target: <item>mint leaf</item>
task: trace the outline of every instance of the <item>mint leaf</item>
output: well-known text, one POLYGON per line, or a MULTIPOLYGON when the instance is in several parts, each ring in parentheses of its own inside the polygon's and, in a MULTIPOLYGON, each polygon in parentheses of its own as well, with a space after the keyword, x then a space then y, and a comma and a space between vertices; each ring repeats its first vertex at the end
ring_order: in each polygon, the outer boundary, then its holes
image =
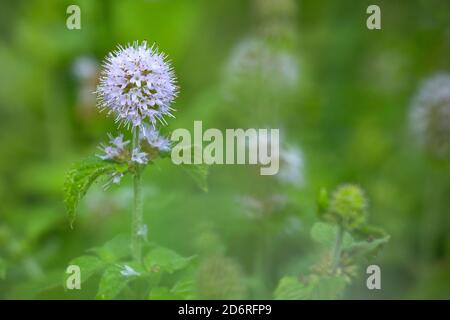
POLYGON ((282 278, 275 292, 275 299, 284 300, 324 300, 341 298, 347 285, 347 282, 343 276, 324 276, 310 275, 304 282, 300 282, 296 277, 286 277, 282 278))
MULTIPOLYGON (((97 257, 93 256, 81 256, 72 260, 68 265, 77 265, 80 269, 80 282, 83 283, 96 273, 103 269, 107 265, 97 257)), ((71 275, 66 273, 64 275, 64 281, 63 286, 66 287, 67 278, 71 275)))
POLYGON ((64 186, 64 200, 71 227, 73 227, 73 224, 76 218, 76 209, 80 201, 86 193, 89 188, 99 177, 117 172, 125 172, 127 164, 122 164, 106 161, 93 157, 91 157, 74 165, 70 171, 66 175, 64 186))
MULTIPOLYGON (((311 230, 311 235, 312 239, 318 243, 327 247, 332 247, 336 240, 338 230, 338 226, 329 224, 327 223, 319 222, 314 224, 311 230)), ((351 235, 347 232, 345 232, 343 240, 343 248, 349 247, 354 241, 351 235)))
POLYGON ((388 242, 390 238, 389 236, 385 236, 385 237, 377 239, 375 239, 371 241, 361 241, 353 243, 350 247, 346 250, 350 256, 357 258, 362 257, 367 257, 375 255, 382 246, 388 242))
POLYGON ((291 277, 283 277, 280 281, 278 286, 274 294, 275 299, 280 300, 302 300, 307 299, 308 295, 308 288, 295 277, 291 277))
POLYGON ((342 297, 345 289, 347 285, 347 282, 344 277, 340 276, 314 276, 309 285, 309 292, 308 299, 319 300, 327 300, 338 299, 342 297))
POLYGON ((107 242, 101 247, 93 248, 87 251, 92 252, 99 256, 103 261, 111 263, 118 261, 130 255, 130 238, 126 235, 118 235, 111 240, 107 242))
POLYGON ((152 300, 179 300, 179 297, 168 288, 164 287, 155 287, 153 288, 152 288, 149 295, 149 299, 152 300))
POLYGON ((96 299, 106 300, 113 299, 119 295, 123 289, 127 286, 129 282, 140 277, 144 275, 144 270, 138 263, 134 262, 130 262, 128 263, 120 264, 116 264, 111 266, 106 269, 102 276, 100 280, 99 287, 96 297, 96 299))
POLYGON ((195 257, 183 257, 171 250, 163 247, 156 247, 149 252, 146 256, 144 262, 147 269, 149 270, 155 267, 159 267, 163 271, 170 273, 180 270, 188 266, 188 265, 195 257))

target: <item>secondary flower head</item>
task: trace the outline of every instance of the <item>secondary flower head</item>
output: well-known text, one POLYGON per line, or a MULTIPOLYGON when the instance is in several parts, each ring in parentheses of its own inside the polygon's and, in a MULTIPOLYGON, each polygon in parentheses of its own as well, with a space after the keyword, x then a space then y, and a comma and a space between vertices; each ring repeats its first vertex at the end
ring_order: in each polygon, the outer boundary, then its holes
POLYGON ((123 135, 121 134, 116 137, 115 137, 110 134, 108 134, 110 144, 109 145, 103 144, 99 147, 100 150, 104 152, 104 154, 102 155, 97 155, 100 159, 105 160, 112 160, 116 161, 123 160, 124 157, 126 157, 126 151, 125 147, 131 142, 127 140, 123 140, 123 135))
POLYGON ((97 91, 100 109, 108 110, 108 114, 114 114, 118 123, 135 126, 142 126, 146 119, 154 126, 158 120, 165 125, 165 116, 173 116, 171 105, 177 94, 176 78, 173 71, 164 54, 158 52, 154 46, 149 46, 145 41, 140 44, 136 42, 126 47, 119 46, 117 50, 109 54, 105 62, 97 91))
POLYGON ((160 135, 159 131, 157 130, 152 126, 146 124, 142 127, 141 134, 141 139, 148 143, 149 146, 156 149, 161 152, 167 152, 171 150, 171 145, 170 140, 160 135))
POLYGON ((148 154, 139 150, 138 148, 134 148, 132 151, 131 161, 142 165, 147 164, 149 160, 148 158, 148 154))

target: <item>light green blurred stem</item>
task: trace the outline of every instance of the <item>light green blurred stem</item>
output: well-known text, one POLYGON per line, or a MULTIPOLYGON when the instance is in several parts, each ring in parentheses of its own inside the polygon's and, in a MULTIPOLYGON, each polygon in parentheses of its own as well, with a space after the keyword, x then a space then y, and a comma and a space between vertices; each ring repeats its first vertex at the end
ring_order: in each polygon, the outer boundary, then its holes
MULTIPOLYGON (((131 243, 132 255, 134 260, 141 261, 142 249, 142 238, 139 234, 139 229, 141 228, 143 221, 143 203, 141 181, 141 169, 137 163, 136 166, 136 170, 134 174, 133 180, 134 202, 132 216, 132 230, 131 243)), ((133 128, 132 147, 134 151, 135 148, 139 148, 139 129, 136 127, 133 128)))
POLYGON ((335 244, 333 249, 332 258, 332 272, 334 273, 337 269, 339 265, 343 239, 344 233, 344 229, 343 227, 339 225, 335 244))

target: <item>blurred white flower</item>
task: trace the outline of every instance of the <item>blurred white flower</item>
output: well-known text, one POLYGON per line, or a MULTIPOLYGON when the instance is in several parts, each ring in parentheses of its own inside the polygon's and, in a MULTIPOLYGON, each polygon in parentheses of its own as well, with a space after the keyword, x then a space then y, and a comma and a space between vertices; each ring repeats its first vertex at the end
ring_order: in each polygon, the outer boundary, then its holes
MULTIPOLYGON (((304 159, 302 151, 298 146, 282 144, 279 148, 279 159, 273 159, 274 162, 278 161, 279 171, 275 176, 280 182, 297 186, 303 186, 305 181, 304 172, 304 159)), ((258 154, 258 149, 264 146, 265 150, 271 150, 272 143, 280 144, 280 141, 271 141, 267 135, 259 135, 258 140, 258 144, 244 144, 249 153, 258 154)))
POLYGON ((244 210, 245 215, 249 218, 260 218, 263 216, 264 210, 264 204, 259 200, 252 196, 248 195, 243 195, 245 196, 240 196, 236 198, 236 201, 244 210))
POLYGON ((141 152, 138 148, 134 148, 132 151, 131 161, 140 164, 147 164, 148 160, 148 156, 147 153, 143 152, 141 152))
POLYGON ((250 84, 258 86, 264 86, 265 90, 258 94, 271 94, 282 95, 296 90, 299 82, 299 66, 296 58, 290 51, 270 45, 264 38, 254 37, 250 37, 238 44, 233 50, 228 64, 226 70, 226 85, 225 92, 228 96, 233 95, 242 88, 246 88, 250 84))
POLYGON ((81 80, 85 80, 90 79, 96 75, 98 67, 97 61, 93 58, 88 56, 79 56, 74 62, 72 68, 72 70, 75 76, 76 77, 81 80))
POLYGON ((176 78, 172 69, 166 60, 166 56, 158 52, 154 46, 149 47, 145 41, 140 44, 137 42, 124 48, 121 46, 107 57, 104 66, 97 91, 100 107, 115 115, 116 121, 122 124, 136 126, 141 126, 147 118, 154 126, 157 121, 165 124, 164 116, 173 116, 170 111, 174 110, 170 106, 177 94, 176 78))
POLYGON ((171 147, 171 145, 170 140, 164 137, 160 136, 160 135, 159 131, 154 128, 153 126, 146 124, 145 125, 141 127, 141 140, 145 140, 149 145, 161 151, 165 152, 170 151, 171 147))
POLYGON ((72 65, 72 71, 75 77, 78 81, 77 100, 77 106, 79 109, 80 115, 84 117, 90 117, 93 113, 95 106, 95 96, 93 93, 95 90, 97 82, 97 76, 99 68, 97 61, 93 58, 89 56, 78 56, 74 61, 72 65))
POLYGON ((450 75, 445 73, 441 73, 433 76, 423 82, 419 91, 413 100, 410 114, 412 130, 416 133, 419 140, 424 147, 433 155, 441 158, 449 155, 450 151, 450 75))
POLYGON ((303 172, 304 162, 302 153, 300 149, 296 146, 288 146, 280 150, 280 169, 277 177, 282 182, 299 186, 304 184, 304 177, 303 172))
POLYGON ((121 275, 125 277, 140 276, 140 273, 135 271, 134 269, 127 265, 124 265, 122 268, 121 272, 120 270, 121 275))
POLYGON ((259 219, 271 216, 280 212, 287 206, 288 200, 286 196, 279 194, 274 194, 269 196, 263 197, 257 197, 250 195, 245 195, 236 197, 236 201, 239 206, 241 206, 246 217, 252 219, 259 219))

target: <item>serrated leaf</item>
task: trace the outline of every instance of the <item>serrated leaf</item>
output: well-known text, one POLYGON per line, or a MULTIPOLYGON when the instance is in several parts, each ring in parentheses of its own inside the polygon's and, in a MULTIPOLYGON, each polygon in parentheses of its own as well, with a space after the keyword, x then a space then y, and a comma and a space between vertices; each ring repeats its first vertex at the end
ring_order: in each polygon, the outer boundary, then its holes
POLYGON ((111 263, 118 261, 130 255, 130 238, 126 235, 118 235, 111 240, 107 242, 101 247, 93 248, 87 251, 92 252, 99 256, 103 261, 111 263))
POLYGON ((275 299, 284 300, 324 300, 341 298, 343 294, 347 284, 346 280, 340 276, 323 276, 311 275, 304 283, 293 277, 286 277, 282 278, 275 292, 275 299))
POLYGON ((171 250, 163 247, 156 247, 149 252, 146 256, 144 262, 148 270, 158 267, 163 271, 170 273, 180 270, 188 266, 188 264, 192 261, 194 257, 183 257, 171 250))
POLYGON ((89 188, 99 177, 116 172, 124 172, 126 169, 126 164, 120 164, 103 160, 93 157, 91 157, 74 165, 71 170, 67 173, 64 185, 64 200, 69 219, 70 224, 72 227, 76 217, 76 209, 80 201, 86 193, 89 188))
POLYGON ((144 274, 144 270, 140 267, 138 263, 134 262, 128 262, 130 263, 119 264, 121 265, 116 264, 111 266, 106 269, 102 276, 100 280, 99 287, 96 297, 96 299, 106 300, 113 299, 119 295, 129 282, 138 278, 144 274), (126 267, 132 268, 131 269, 138 274, 131 274, 123 273, 126 271, 126 267))
POLYGON ((303 283, 300 282, 297 278, 293 277, 283 277, 280 281, 278 286, 274 294, 275 299, 280 300, 302 300, 307 299, 308 295, 308 290, 303 283))
POLYGON ((358 258, 359 257, 364 257, 372 255, 375 255, 382 246, 388 242, 390 237, 386 235, 386 237, 381 238, 370 241, 361 241, 353 243, 346 251, 350 256, 358 258))
POLYGON ((309 295, 308 299, 317 300, 329 300, 342 298, 345 289, 347 285, 347 281, 341 276, 317 276, 309 285, 309 295))
MULTIPOLYGON (((331 247, 335 243, 338 231, 338 226, 329 224, 327 223, 319 222, 314 224, 311 230, 311 235, 312 239, 318 243, 327 247, 331 247)), ((347 231, 344 235, 342 244, 343 248, 348 248, 354 241, 351 235, 347 231)))
MULTIPOLYGON (((102 260, 97 257, 93 256, 81 256, 72 260, 68 265, 77 265, 80 269, 80 282, 83 283, 96 273, 103 269, 107 265, 102 260)), ((66 283, 67 279, 70 275, 70 274, 65 273, 63 278, 64 278, 63 286, 66 287, 66 283)))
POLYGON ((120 292, 124 289, 128 282, 128 278, 124 277, 121 273, 121 268, 115 265, 107 268, 103 274, 100 280, 99 287, 97 294, 96 299, 106 300, 115 298, 120 292))
POLYGON ((353 232, 355 236, 359 239, 360 238, 366 240, 370 240, 388 237, 388 234, 382 229, 378 227, 370 225, 364 225, 359 228, 353 232))
POLYGON ((152 288, 149 295, 149 299, 152 300, 179 300, 179 297, 170 290, 169 288, 165 287, 156 287, 152 288))
POLYGON ((182 279, 179 281, 170 289, 166 287, 155 287, 150 291, 149 298, 151 300, 191 300, 195 298, 195 283, 193 279, 189 278, 190 279, 182 279))
POLYGON ((172 293, 175 294, 181 299, 191 300, 195 298, 195 281, 190 277, 188 278, 180 279, 173 287, 171 290, 172 293))

